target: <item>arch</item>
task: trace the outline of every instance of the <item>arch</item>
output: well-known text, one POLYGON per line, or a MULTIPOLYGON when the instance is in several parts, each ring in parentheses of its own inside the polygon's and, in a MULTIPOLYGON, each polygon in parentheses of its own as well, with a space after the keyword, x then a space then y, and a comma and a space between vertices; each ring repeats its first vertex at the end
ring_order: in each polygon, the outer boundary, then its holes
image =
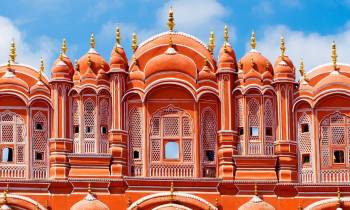
MULTIPOLYGON (((27 209, 31 209, 48 210, 38 202, 28 197, 22 196, 23 195, 11 194, 6 194, 7 200, 7 204, 11 206, 12 205, 19 206, 27 209)), ((0 194, 0 199, 3 200, 4 198, 4 194, 0 194)))
POLYGON ((321 101, 329 96, 335 95, 336 92, 336 95, 342 95, 349 98, 350 101, 350 90, 335 89, 331 89, 331 90, 324 92, 320 93, 322 94, 317 95, 314 97, 313 108, 317 106, 321 101))
POLYGON ((300 104, 304 103, 308 104, 310 108, 314 107, 312 105, 312 99, 310 98, 300 97, 296 99, 293 101, 293 105, 292 109, 294 113, 295 112, 298 110, 296 110, 300 104))
POLYGON ((132 210, 137 207, 142 208, 140 209, 155 206, 163 205, 169 203, 175 202, 180 205, 183 206, 194 209, 190 207, 196 207, 195 209, 203 210, 210 209, 214 210, 218 210, 218 208, 204 199, 198 196, 191 194, 179 192, 173 192, 169 191, 171 192, 164 192, 152 194, 143 197, 139 199, 130 205, 127 209, 128 210, 132 210))
POLYGON ((23 101, 26 106, 28 106, 29 98, 28 99, 27 95, 23 94, 23 93, 16 90, 7 91, 1 90, 0 91, 0 95, 10 95, 15 96, 19 98, 23 101))
POLYGON ((168 204, 164 204, 154 208, 151 210, 165 210, 169 209, 184 210, 191 210, 191 209, 185 206, 177 204, 170 203, 168 204))
POLYGON ((342 203, 343 207, 350 207, 350 197, 342 197, 340 198, 331 198, 318 201, 311 204, 304 208, 304 210, 322 210, 324 206, 325 207, 333 207, 334 210, 336 208, 339 201, 342 203))
POLYGON ((140 101, 143 101, 144 93, 142 89, 131 89, 129 90, 125 93, 124 94, 122 97, 122 100, 121 101, 123 102, 127 100, 127 99, 133 95, 137 95, 140 99, 140 101))
POLYGON ((53 105, 51 99, 49 97, 41 95, 36 95, 38 96, 31 97, 28 102, 28 106, 30 106, 35 102, 39 100, 43 100, 44 101, 48 104, 50 108, 53 108, 53 105))
POLYGON ((196 101, 200 101, 201 98, 206 95, 213 95, 217 100, 219 102, 221 101, 219 97, 219 91, 218 93, 217 89, 210 87, 202 87, 197 90, 197 97, 196 101))
POLYGON ((249 129, 248 154, 261 154, 262 152, 261 147, 262 149, 261 134, 261 116, 260 103, 256 98, 252 98, 248 101, 247 106, 248 110, 247 114, 248 126, 249 129))

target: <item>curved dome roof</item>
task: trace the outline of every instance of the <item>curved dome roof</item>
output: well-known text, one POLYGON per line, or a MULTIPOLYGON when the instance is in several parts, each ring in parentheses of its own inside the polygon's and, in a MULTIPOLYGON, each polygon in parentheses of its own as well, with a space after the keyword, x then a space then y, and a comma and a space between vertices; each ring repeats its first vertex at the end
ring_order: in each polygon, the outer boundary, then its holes
POLYGON ((90 193, 88 193, 84 199, 78 202, 72 206, 70 210, 109 210, 108 206, 102 202, 98 200, 90 193))
POLYGON ((265 71, 269 71, 273 76, 273 69, 270 61, 259 52, 257 50, 253 49, 252 49, 242 57, 239 61, 241 69, 244 72, 242 73, 247 73, 251 70, 252 66, 253 66, 256 71, 261 74, 265 72, 265 71))
POLYGON ((268 203, 264 201, 259 197, 255 195, 251 200, 244 204, 240 207, 239 206, 238 210, 275 210, 275 208, 271 205, 268 203))
POLYGON ((89 65, 89 61, 91 61, 91 69, 96 76, 101 68, 102 65, 105 72, 108 72, 109 70, 109 66, 105 59, 98 53, 96 52, 94 48, 90 48, 90 49, 87 54, 86 54, 79 59, 78 62, 80 73, 82 75, 83 75, 88 71, 89 65))

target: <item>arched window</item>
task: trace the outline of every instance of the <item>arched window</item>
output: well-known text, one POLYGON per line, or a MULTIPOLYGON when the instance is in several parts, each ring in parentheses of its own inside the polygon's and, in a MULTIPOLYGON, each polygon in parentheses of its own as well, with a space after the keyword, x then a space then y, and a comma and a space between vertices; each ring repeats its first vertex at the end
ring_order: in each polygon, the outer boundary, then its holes
POLYGON ((143 149, 142 144, 143 128, 142 130, 143 123, 143 119, 142 115, 141 108, 134 108, 130 110, 128 119, 129 137, 129 142, 130 172, 132 176, 141 176, 142 174, 142 159, 143 149))
POLYGON ((298 160, 299 166, 299 172, 300 176, 299 177, 301 182, 313 182, 313 178, 312 161, 313 157, 312 154, 311 133, 310 126, 311 128, 311 122, 310 118, 306 113, 302 113, 302 114, 298 120, 297 131, 298 146, 299 162, 298 160))
POLYGON ((274 130, 275 132, 274 123, 274 116, 272 100, 271 99, 267 99, 265 102, 264 110, 265 108, 264 114, 264 118, 265 136, 265 154, 268 155, 273 155, 274 153, 274 135, 275 137, 274 130))
MULTIPOLYGON (((161 177, 193 177, 194 173, 193 143, 192 121, 190 115, 184 111, 170 105, 167 107, 160 110, 153 115, 150 122, 150 169, 149 167, 150 176, 161 177), (178 144, 178 159, 167 158, 167 144, 172 145, 178 144)), ((170 145, 169 147, 169 155, 175 155, 177 151, 177 147, 175 145, 172 152, 170 145)))
POLYGON ((260 129, 260 103, 255 99, 250 99, 248 103, 248 121, 249 135, 249 139, 248 146, 249 154, 261 154, 261 148, 260 129))
POLYGON ((27 159, 26 152, 26 144, 25 137, 26 131, 23 119, 20 115, 9 111, 4 112, 0 113, 0 147, 1 155, 0 170, 1 178, 27 178, 27 167, 28 167, 25 163, 27 159))
POLYGON ((74 98, 76 99, 73 99, 72 108, 73 129, 73 144, 74 142, 73 148, 73 152, 75 153, 79 153, 81 152, 80 147, 80 127, 80 121, 79 106, 78 99, 74 98))
POLYGON ((102 153, 107 153, 108 151, 109 142, 108 141, 108 137, 109 121, 110 123, 109 116, 109 104, 107 99, 102 99, 100 102, 100 110, 99 114, 100 124, 100 130, 101 140, 99 144, 99 152, 102 153))
POLYGON ((347 115, 337 112, 323 118, 320 124, 320 144, 321 180, 323 182, 349 182, 350 180, 350 117, 346 116, 347 115))
POLYGON ((84 120, 83 119, 84 127, 83 125, 84 130, 83 133, 84 131, 83 148, 85 153, 95 153, 96 151, 95 127, 96 127, 95 122, 96 117, 95 104, 91 99, 87 99, 84 104, 84 116, 83 114, 84 120))
POLYGON ((47 178, 48 173, 48 130, 47 119, 45 115, 41 112, 37 112, 34 116, 33 118, 32 147, 33 153, 32 162, 32 177, 35 179, 40 179, 47 178))
POLYGON ((215 177, 216 173, 216 159, 217 143, 217 139, 216 135, 217 131, 217 125, 215 112, 209 107, 207 107, 202 111, 201 118, 201 158, 202 172, 203 176, 208 177, 215 177))

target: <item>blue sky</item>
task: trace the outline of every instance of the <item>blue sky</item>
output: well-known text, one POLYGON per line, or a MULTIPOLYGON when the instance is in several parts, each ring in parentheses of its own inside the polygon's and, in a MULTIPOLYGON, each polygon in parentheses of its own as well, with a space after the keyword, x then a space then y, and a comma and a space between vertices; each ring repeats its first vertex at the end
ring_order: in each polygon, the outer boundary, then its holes
POLYGON ((0 63, 5 63, 8 58, 8 51, 10 40, 14 38, 18 47, 18 62, 38 67, 40 56, 45 58, 48 70, 58 55, 62 39, 66 37, 69 49, 67 54, 74 60, 79 58, 88 51, 90 34, 95 32, 96 40, 96 50, 108 60, 110 52, 114 43, 114 32, 116 24, 120 26, 122 33, 122 44, 130 57, 131 33, 135 31, 138 35, 139 42, 153 35, 167 30, 166 23, 168 7, 173 5, 176 24, 176 30, 185 32, 195 36, 205 42, 208 41, 209 31, 214 30, 216 37, 216 51, 222 44, 223 28, 224 24, 229 25, 231 40, 238 58, 244 55, 249 47, 249 43, 251 31, 255 30, 257 41, 257 49, 273 61, 279 53, 279 36, 284 33, 286 41, 287 52, 297 66, 301 57, 303 57, 307 69, 330 61, 330 48, 332 39, 337 42, 339 62, 349 63, 350 57, 350 0, 277 0, 264 1, 252 0, 172 0, 168 1, 142 0, 129 1, 125 0, 18 0, 1 0, 0 5, 0 63))

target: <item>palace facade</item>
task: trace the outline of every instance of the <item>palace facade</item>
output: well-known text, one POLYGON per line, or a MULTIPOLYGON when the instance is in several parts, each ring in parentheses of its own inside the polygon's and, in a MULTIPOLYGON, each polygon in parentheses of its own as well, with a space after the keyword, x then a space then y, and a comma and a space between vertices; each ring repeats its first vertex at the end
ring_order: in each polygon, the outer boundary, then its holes
POLYGON ((95 40, 92 34, 89 51, 74 63, 68 56, 66 43, 64 39, 61 53, 51 69, 51 78, 45 77, 43 60, 39 69, 17 62, 15 42, 11 43, 10 58, 7 64, 0 66, 0 190, 1 210, 16 210, 30 209, 75 210, 169 210, 173 209, 188 210, 225 210, 324 209, 331 210, 350 209, 350 69, 350 65, 338 63, 335 42, 330 51, 331 62, 316 67, 305 73, 303 63, 297 67, 287 55, 283 36, 281 40, 281 54, 272 62, 256 49, 255 34, 251 36, 251 50, 238 60, 229 41, 228 28, 224 29, 224 41, 216 59, 214 55, 215 43, 211 32, 208 45, 189 34, 175 31, 173 12, 169 10, 168 31, 156 35, 139 44, 135 33, 132 38, 133 55, 129 60, 120 42, 119 27, 116 33, 116 43, 112 50, 109 62, 95 50, 95 40), (296 69, 300 71, 300 79, 296 80, 296 69))

